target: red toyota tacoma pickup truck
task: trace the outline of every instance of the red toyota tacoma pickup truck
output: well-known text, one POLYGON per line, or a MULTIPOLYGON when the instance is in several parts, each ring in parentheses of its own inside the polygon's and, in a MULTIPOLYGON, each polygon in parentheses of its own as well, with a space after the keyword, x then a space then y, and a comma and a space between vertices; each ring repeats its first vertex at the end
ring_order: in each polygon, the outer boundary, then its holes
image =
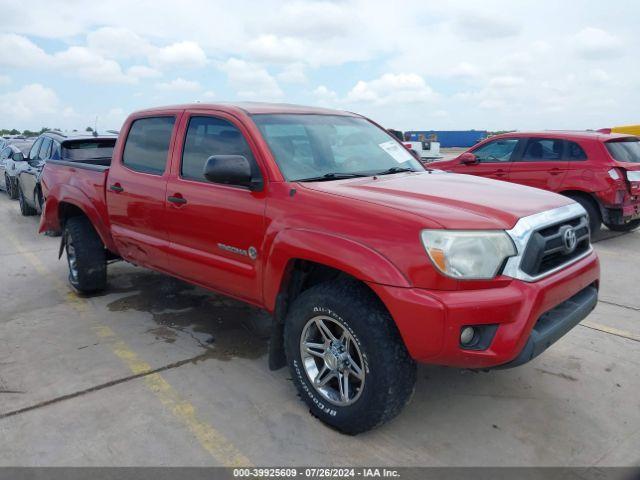
POLYGON ((640 138, 630 135, 585 131, 545 131, 541 132, 516 132, 494 136, 478 144, 456 158, 451 160, 434 162, 429 166, 459 173, 477 175, 545 189, 568 196, 583 206, 589 215, 592 236, 603 223, 613 231, 630 231, 640 226, 640 138))
POLYGON ((533 359, 583 319, 596 306, 600 265, 591 245, 585 210, 571 199, 541 190, 486 179, 425 169, 397 140, 372 121, 352 113, 287 105, 249 103, 210 105, 197 104, 151 109, 132 114, 123 125, 112 159, 103 164, 60 161, 48 161, 42 179, 45 206, 39 230, 63 233, 60 253, 66 248, 70 283, 82 293, 106 288, 107 259, 117 258, 176 277, 263 308, 274 314, 269 359, 271 369, 289 365, 296 388, 315 416, 343 432, 353 434, 372 428, 395 416, 410 398, 416 378, 416 362, 480 369, 515 366, 533 359))

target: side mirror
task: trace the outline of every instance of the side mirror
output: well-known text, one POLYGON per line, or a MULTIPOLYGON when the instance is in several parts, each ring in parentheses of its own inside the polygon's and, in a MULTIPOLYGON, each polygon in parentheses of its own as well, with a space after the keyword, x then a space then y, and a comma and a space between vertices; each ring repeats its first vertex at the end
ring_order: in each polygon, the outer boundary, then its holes
POLYGON ((459 156, 460 163, 468 165, 477 163, 478 161, 477 157, 473 153, 467 152, 465 152, 459 156))
POLYGON ((253 179, 250 164, 246 157, 239 155, 215 155, 208 158, 204 168, 204 176, 209 182, 247 187, 250 191, 258 191, 262 190, 263 184, 262 180, 253 179))

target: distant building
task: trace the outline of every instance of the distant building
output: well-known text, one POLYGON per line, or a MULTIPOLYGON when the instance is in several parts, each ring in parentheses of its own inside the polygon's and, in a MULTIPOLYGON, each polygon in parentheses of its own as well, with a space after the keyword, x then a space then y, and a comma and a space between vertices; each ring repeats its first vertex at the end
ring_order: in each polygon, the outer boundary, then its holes
POLYGON ((488 136, 488 131, 472 130, 466 131, 408 131, 404 133, 410 136, 410 141, 419 141, 421 136, 428 140, 433 134, 438 138, 434 140, 439 142, 441 147, 445 148, 452 147, 471 147, 488 136))

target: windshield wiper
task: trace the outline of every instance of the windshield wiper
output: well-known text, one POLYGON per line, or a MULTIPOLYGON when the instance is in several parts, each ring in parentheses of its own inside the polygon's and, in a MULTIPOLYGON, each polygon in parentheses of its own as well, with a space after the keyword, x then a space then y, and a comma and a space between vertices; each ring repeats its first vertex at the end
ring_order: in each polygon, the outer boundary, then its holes
POLYGON ((409 167, 400 167, 396 166, 380 172, 378 172, 374 175, 385 175, 398 173, 405 172, 412 172, 416 171, 409 167))
POLYGON ((320 176, 314 177, 305 178, 296 180, 294 181, 301 182, 306 182, 327 181, 345 179, 352 178, 356 178, 370 176, 365 174, 357 173, 342 173, 332 172, 320 176))

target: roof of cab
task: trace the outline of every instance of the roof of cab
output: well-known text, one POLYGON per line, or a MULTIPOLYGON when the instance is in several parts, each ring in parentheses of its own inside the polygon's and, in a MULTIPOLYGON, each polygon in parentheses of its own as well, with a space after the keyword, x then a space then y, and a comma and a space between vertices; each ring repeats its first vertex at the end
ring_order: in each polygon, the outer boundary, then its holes
POLYGON ((220 102, 216 103, 198 103, 174 105, 157 107, 136 111, 135 115, 143 115, 147 113, 155 113, 168 110, 205 110, 207 109, 238 113, 241 112, 248 115, 259 114, 320 114, 327 115, 358 116, 357 114, 345 111, 324 108, 282 103, 252 102, 220 102))
POLYGON ((489 138, 527 137, 537 137, 588 140, 593 140, 605 142, 611 140, 623 138, 633 137, 633 135, 625 134, 619 134, 613 133, 609 134, 597 131, 587 130, 547 130, 543 131, 520 131, 510 132, 494 136, 489 138))

